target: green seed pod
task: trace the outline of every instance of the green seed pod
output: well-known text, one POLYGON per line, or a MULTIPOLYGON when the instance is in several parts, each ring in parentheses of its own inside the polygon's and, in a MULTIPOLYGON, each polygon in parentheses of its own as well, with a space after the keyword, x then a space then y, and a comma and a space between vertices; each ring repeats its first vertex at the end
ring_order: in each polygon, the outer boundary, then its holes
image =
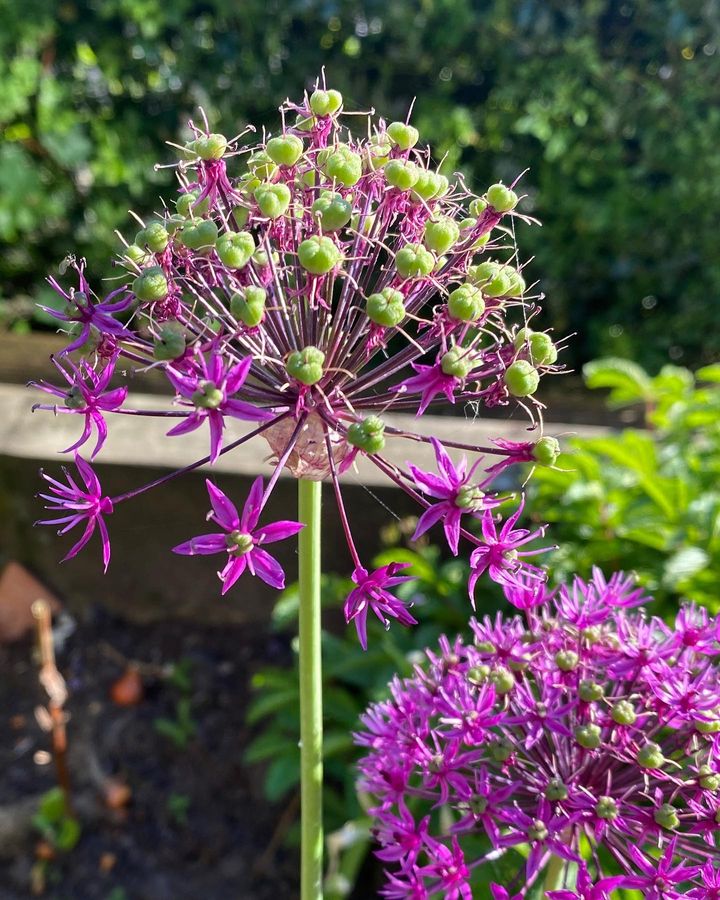
POLYGON ((197 408, 208 409, 216 409, 220 407, 224 400, 224 393, 210 380, 201 382, 200 387, 191 395, 191 400, 197 408))
POLYGON ((601 684, 587 680, 582 680, 579 685, 579 695, 581 700, 586 703, 591 703, 600 700, 604 695, 604 689, 601 684))
POLYGON ((637 715, 633 704, 626 700, 621 700, 614 704, 611 710, 611 717, 616 724, 626 726, 634 724, 637 719, 637 715))
POLYGON ((322 169, 327 177, 346 187, 351 187, 356 184, 362 174, 362 158, 348 147, 342 145, 329 153, 322 164, 322 169))
POLYGON ((602 637, 602 632, 599 626, 587 626, 581 629, 580 634, 581 639, 585 641, 590 645, 598 643, 602 637))
POLYGON ((375 135, 369 141, 367 147, 367 162, 370 171, 375 171, 385 166, 388 161, 392 147, 390 143, 381 136, 375 135))
POLYGON ((129 261, 137 265, 143 264, 150 257, 144 247, 132 244, 126 248, 124 255, 129 261))
POLYGON ((257 327, 262 321, 264 317, 267 293, 263 287, 247 286, 242 291, 234 293, 230 300, 230 311, 233 316, 248 327, 257 327))
POLYGON ((568 672, 574 671, 579 666, 579 656, 575 651, 569 650, 561 650, 556 653, 555 658, 556 664, 561 671, 568 672))
POLYGON ((214 246, 218 238, 218 228, 214 221, 210 220, 198 220, 194 222, 192 220, 185 225, 180 233, 180 239, 183 245, 192 250, 202 253, 208 253, 214 246))
POLYGON ((333 89, 327 90, 318 89, 314 91, 310 98, 310 108, 314 115, 321 117, 334 114, 340 110, 343 102, 342 94, 338 91, 333 89))
POLYGON ((642 768, 651 769, 660 769, 665 762, 665 758, 659 745, 654 742, 648 741, 643 747, 638 750, 636 757, 636 761, 642 768))
POLYGON ((509 188, 499 183, 491 185, 486 194, 489 205, 498 212, 504 213, 513 209, 517 204, 518 198, 515 192, 509 188))
POLYGON ((160 266, 151 266, 143 271, 133 282, 132 287, 132 291, 141 302, 155 302, 164 299, 168 293, 168 283, 164 273, 160 266))
POLYGON ((447 305, 449 315, 454 319, 467 322, 476 321, 481 317, 485 309, 485 304, 480 289, 470 284, 463 284, 451 292, 448 298, 447 305))
POLYGON ((73 386, 66 392, 65 397, 64 404, 67 409, 78 410, 85 409, 87 405, 81 390, 78 386, 73 386))
POLYGON ((250 208, 243 206, 235 206, 232 211, 232 215, 238 228, 243 228, 248 222, 250 215, 250 208))
POLYGON ((458 490, 454 503, 459 509, 470 510, 479 508, 485 495, 479 487, 470 485, 465 485, 458 490))
POLYGON ((485 684, 488 680, 491 670, 488 665, 478 665, 467 670, 467 680, 471 683, 479 686, 485 684))
POLYGON ((461 232, 470 230, 475 227, 477 223, 477 219, 473 217, 467 217, 462 219, 458 222, 458 226, 461 232))
POLYGON ((169 236, 173 236, 182 228, 185 223, 185 217, 176 213, 168 217, 164 222, 164 226, 169 236))
POLYGON ((436 197, 440 192, 442 185, 440 177, 436 172, 418 167, 418 176, 411 193, 411 198, 414 202, 418 202, 422 201, 427 202, 436 197))
POLYGON ((282 216, 287 210, 289 206, 291 198, 291 193, 289 188, 283 183, 275 184, 264 184, 254 190, 254 197, 263 216, 272 219, 276 219, 282 216))
POLYGON ((487 204, 486 200, 479 198, 474 198, 469 205, 469 211, 472 216, 479 218, 482 214, 487 208, 487 204))
POLYGON ((392 159, 384 167, 385 178, 390 185, 402 191, 408 191, 415 185, 419 178, 420 172, 417 166, 412 162, 408 160, 398 159, 392 159))
POLYGON ((536 442, 532 452, 533 457, 540 465, 551 466, 555 464, 560 453, 560 445, 556 438, 548 436, 544 436, 536 442))
POLYGON ((612 797, 606 796, 601 796, 598 800, 595 810, 597 816, 601 819, 612 821, 616 819, 619 813, 619 810, 616 802, 612 797))
POLYGON ((212 133, 205 137, 196 139, 194 143, 194 148, 200 158, 204 160, 218 160, 222 158, 227 148, 227 140, 224 135, 217 133, 212 133))
POLYGON ((304 132, 312 131, 316 122, 315 116, 303 116, 299 114, 296 117, 294 125, 295 129, 304 132))
POLYGON ((528 348, 532 362, 536 365, 551 365, 557 360, 558 352, 551 338, 546 333, 533 331, 529 328, 523 328, 518 333, 514 342, 516 349, 528 348))
POLYGON ((201 216, 205 214, 209 211, 209 201, 208 197, 199 203, 197 202, 200 195, 200 190, 194 190, 181 194, 178 198, 176 202, 177 213, 185 218, 191 215, 201 216))
POLYGON ((291 134, 271 138, 267 143, 266 148, 266 152, 270 159, 279 166, 284 166, 289 167, 295 165, 302 156, 304 148, 302 140, 295 135, 291 134))
POLYGON ((446 352, 441 359, 441 367, 442 371, 445 375, 452 376, 462 379, 466 378, 472 369, 475 363, 474 357, 463 348, 456 346, 446 352))
POLYGON ((575 727, 574 734, 576 742, 585 749, 597 749, 601 743, 601 730, 599 726, 593 723, 575 727))
POLYGON ((448 192, 449 188, 449 181, 447 177, 443 175, 438 173, 436 177, 437 181, 438 190, 433 199, 438 199, 444 196, 448 192))
POLYGON ((544 790, 544 794, 545 798, 552 802, 557 802, 566 800, 569 793, 566 785, 560 780, 560 779, 556 778, 550 781, 544 790))
POLYGON ((387 287, 380 292, 369 295, 366 302, 366 312, 370 320, 376 324, 387 327, 394 327, 400 324, 405 316, 404 296, 400 291, 387 287))
MULTIPOLYGON (((276 172, 277 168, 276 164, 265 150, 259 150, 250 155, 247 162, 247 166, 250 173, 258 179, 268 179, 276 172)), ((258 185, 254 185, 252 189, 258 185)))
POLYGON ((460 230, 457 223, 452 219, 448 217, 441 217, 434 221, 431 220, 426 223, 424 231, 424 243, 431 250, 438 254, 445 254, 457 241, 460 234, 460 230))
MULTIPOLYGON (((252 263, 259 268, 264 268, 270 265, 270 261, 267 252, 263 247, 259 247, 252 255, 252 263)), ((272 251, 271 258, 274 265, 279 264, 279 255, 276 251, 272 251)))
POLYGON ((698 770, 698 783, 702 789, 710 791, 717 791, 720 787, 720 773, 715 772, 709 765, 701 765, 698 770))
POLYGON ((540 376, 536 369, 527 360, 517 360, 507 368, 504 377, 505 385, 512 396, 520 398, 530 396, 534 394, 539 386, 540 376))
POLYGON ((141 247, 147 247, 154 253, 161 253, 166 247, 169 241, 169 235, 164 225, 159 222, 153 222, 137 233, 135 240, 135 244, 141 247))
POLYGON ((163 323, 159 329, 158 339, 154 343, 153 354, 155 359, 163 361, 173 360, 183 355, 186 349, 186 337, 184 328, 177 320, 170 320, 163 323))
POLYGON ((435 265, 435 259, 431 252, 419 244, 407 244, 396 253, 395 263, 398 274, 404 279, 425 277, 432 272, 435 265))
POLYGON ((507 739, 501 738, 490 745, 490 754, 495 761, 500 762, 506 762, 512 755, 514 751, 514 745, 507 739))
POLYGON ((349 444, 371 454, 381 452, 385 445, 384 431, 385 423, 378 416, 370 416, 360 422, 352 423, 348 429, 347 439, 349 444))
POLYGON ((318 219, 321 227, 324 232, 336 231, 344 227, 351 220, 352 212, 352 204, 335 192, 324 192, 312 205, 311 210, 314 218, 318 219))
POLYGON ((468 268, 468 280, 472 283, 481 288, 484 294, 489 297, 496 297, 505 296, 511 287, 511 279, 510 275, 511 267, 505 267, 493 261, 488 261, 468 268))
POLYGON ((667 830, 673 830, 679 827, 680 822, 677 810, 670 803, 664 803, 659 808, 654 811, 653 816, 655 822, 663 828, 667 830))
MULTIPOLYGON (((510 285, 507 292, 507 296, 512 297, 522 297, 526 289, 526 283, 522 275, 516 270, 510 267, 507 267, 510 280, 510 285)), ((483 243, 484 243, 489 239, 490 233, 489 232, 484 236, 483 243)))
POLYGON ((507 668, 503 666, 499 666, 490 672, 489 681, 495 688, 496 693, 500 695, 504 695, 510 692, 515 685, 515 678, 512 672, 507 668))
POLYGON ((720 719, 707 720, 703 719, 695 719, 694 722, 695 729, 702 734, 715 734, 720 732, 720 719))
POLYGON ((386 133, 390 140, 400 149, 405 151, 410 149, 416 145, 419 139, 419 131, 411 125, 396 121, 387 126, 386 133))
POLYGON ((305 270, 315 275, 324 275, 339 265, 342 259, 342 254, 340 250, 330 237, 315 235, 301 242, 298 248, 298 258, 301 265, 305 270))
POLYGON ((251 232, 227 232, 218 239, 216 247, 216 252, 221 262, 227 267, 238 270, 245 267, 255 251, 255 243, 251 232))
POLYGON ((307 386, 314 385, 322 379, 325 354, 315 346, 307 346, 303 350, 291 352, 286 361, 286 371, 288 376, 307 386))
POLYGON ((532 841, 542 841, 546 840, 549 834, 548 830, 542 819, 536 819, 528 830, 528 838, 532 841))

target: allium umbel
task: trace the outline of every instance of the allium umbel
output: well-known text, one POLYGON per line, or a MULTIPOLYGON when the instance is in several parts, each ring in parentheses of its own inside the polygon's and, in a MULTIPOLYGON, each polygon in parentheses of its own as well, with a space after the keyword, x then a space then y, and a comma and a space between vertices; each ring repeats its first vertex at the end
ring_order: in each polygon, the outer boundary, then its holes
MULTIPOLYGON (((114 376, 154 369, 163 373, 177 398, 174 409, 157 409, 155 415, 168 418, 171 439, 198 429, 208 433, 208 456, 188 468, 214 462, 240 444, 262 435, 276 462, 253 515, 260 515, 283 468, 298 478, 332 481, 357 583, 345 609, 364 641, 366 612, 408 624, 414 620, 398 600, 388 601, 385 588, 397 582, 395 573, 367 573, 353 540, 338 478, 361 454, 424 508, 417 535, 441 523, 453 554, 462 535, 476 549, 476 568, 507 585, 545 577, 543 571, 522 561, 528 532, 507 530, 492 512, 499 499, 489 491, 497 475, 516 463, 553 464, 558 443, 538 430, 531 441, 513 442, 500 439, 485 447, 452 443, 450 448, 472 454, 475 461, 454 463, 433 438, 438 473, 391 464, 382 453, 388 440, 428 441, 425 437, 393 427, 386 413, 412 410, 419 415, 439 402, 457 403, 473 411, 519 402, 530 414, 533 430, 541 421, 534 396, 541 374, 557 370, 557 349, 548 335, 528 328, 539 298, 529 298, 514 246, 517 196, 513 188, 496 183, 482 196, 471 195, 458 174, 451 181, 436 170, 413 125, 346 111, 338 91, 319 89, 298 103, 283 103, 279 133, 248 146, 247 130, 232 140, 190 123, 193 137, 184 147, 177 171, 180 192, 168 209, 146 223, 119 256, 120 282, 104 299, 91 290, 82 261, 73 263, 80 283, 67 290, 50 280, 67 304, 57 317, 67 323, 73 341, 56 362, 68 386, 39 385, 64 400, 62 405, 39 407, 82 415, 86 424, 76 450, 97 430, 94 458, 106 438, 105 415, 139 414, 128 406, 124 388, 105 392, 114 376), (223 434, 229 417, 255 423, 245 436, 228 445, 223 434), (82 363, 70 363, 69 351, 81 353, 82 363), (480 537, 469 524, 482 520, 480 537)), ((97 523, 105 536, 103 515, 151 485, 80 508, 68 493, 69 528, 85 520, 85 534, 69 555, 85 543, 97 523)), ((225 590, 265 552, 219 542, 216 547, 232 557, 219 574, 225 590)), ((176 552, 210 552, 197 538, 176 552)), ((284 577, 274 568, 268 582, 281 586, 284 577)))
POLYGON ((554 900, 603 900, 617 887, 635 888, 648 900, 682 897, 719 897, 720 876, 715 848, 720 832, 720 622, 694 606, 683 607, 672 627, 636 608, 649 601, 624 575, 607 580, 596 570, 590 583, 576 578, 572 586, 519 603, 525 614, 472 620, 473 643, 443 639, 411 678, 391 683, 392 699, 370 706, 356 741, 369 750, 361 764, 360 787, 373 798, 380 858, 389 864, 385 897, 472 897, 472 873, 486 864, 517 874, 493 889, 493 896, 523 898, 549 870, 554 877, 546 895, 554 900))

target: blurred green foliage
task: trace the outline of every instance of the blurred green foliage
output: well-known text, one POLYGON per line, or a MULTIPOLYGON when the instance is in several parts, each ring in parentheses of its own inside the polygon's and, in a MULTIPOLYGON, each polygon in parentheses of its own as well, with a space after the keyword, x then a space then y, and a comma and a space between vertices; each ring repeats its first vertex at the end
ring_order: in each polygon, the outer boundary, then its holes
POLYGON ((590 439, 571 438, 555 469, 538 468, 529 486, 528 507, 550 524, 549 534, 560 547, 548 560, 556 579, 561 580, 576 572, 587 576, 593 563, 608 573, 618 569, 636 572, 640 583, 655 597, 654 612, 673 617, 682 598, 707 606, 715 614, 720 608, 717 585, 720 581, 720 365, 706 366, 694 375, 687 369, 667 365, 654 378, 628 360, 606 359, 587 364, 584 374, 589 388, 609 388, 611 405, 644 404, 647 430, 627 429, 619 435, 590 439))
POLYGON ((571 352, 581 361, 612 348, 652 365, 672 360, 706 361, 720 346, 715 310, 706 298, 720 296, 720 270, 714 263, 720 177, 720 16, 716 5, 699 0, 585 0, 570 4, 556 0, 394 0, 246 0, 241 5, 211 0, 24 0, 0 0, 0 131, 0 243, 0 280, 6 320, 25 314, 28 297, 47 296, 42 279, 71 250, 87 256, 95 273, 109 275, 114 228, 126 226, 128 206, 146 214, 172 186, 172 170, 153 170, 153 164, 172 160, 164 141, 183 139, 186 122, 200 104, 229 137, 250 121, 262 126, 285 95, 298 96, 325 65, 329 81, 358 108, 373 106, 389 117, 403 117, 416 94, 413 120, 450 170, 460 167, 479 191, 499 177, 509 181, 524 168, 525 209, 543 220, 543 229, 523 228, 522 252, 535 258, 528 271, 549 297, 548 318, 561 334, 578 330, 571 352))

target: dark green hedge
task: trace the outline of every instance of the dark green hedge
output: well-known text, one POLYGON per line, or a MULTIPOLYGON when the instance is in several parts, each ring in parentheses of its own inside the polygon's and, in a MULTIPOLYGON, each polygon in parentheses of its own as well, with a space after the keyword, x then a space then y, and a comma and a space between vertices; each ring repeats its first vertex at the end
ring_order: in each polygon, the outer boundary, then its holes
MULTIPOLYGON (((414 121, 452 167, 461 167, 477 188, 530 167, 522 185, 530 195, 525 208, 543 220, 543 229, 523 229, 521 248, 535 258, 530 270, 549 297, 549 316, 560 333, 576 331, 576 362, 604 352, 632 355, 651 366, 668 358, 694 364, 716 355, 720 344, 720 267, 717 258, 720 181, 720 12, 705 0, 518 0, 370 0, 366 2, 307 0, 94 0, 0 0, 0 240, 8 246, 0 255, 0 291, 7 300, 39 295, 44 277, 70 249, 89 256, 91 269, 107 271, 115 227, 123 227, 130 204, 140 213, 150 210, 172 182, 168 170, 153 172, 153 163, 171 158, 163 141, 176 139, 199 103, 228 135, 251 121, 262 124, 285 95, 297 96, 325 65, 329 82, 362 108, 372 105, 389 116, 403 116, 412 97, 417 94, 414 121)), ((6 319, 17 308, 6 303, 6 319)))

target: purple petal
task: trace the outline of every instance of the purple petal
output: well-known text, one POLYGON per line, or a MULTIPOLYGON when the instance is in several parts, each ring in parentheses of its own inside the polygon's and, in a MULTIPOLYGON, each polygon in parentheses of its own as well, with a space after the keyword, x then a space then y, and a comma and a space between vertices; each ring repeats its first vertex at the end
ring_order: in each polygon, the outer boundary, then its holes
POLYGON ((262 477, 258 477, 254 482, 249 493, 243 509, 240 526, 242 531, 249 532, 254 532, 262 508, 263 490, 263 481, 262 477))
POLYGON ((220 574, 223 585, 220 595, 225 595, 229 589, 233 586, 246 569, 248 560, 248 554, 245 554, 231 559, 220 574))
POLYGON ((168 436, 176 436, 188 433, 193 431, 200 427, 204 420, 204 416, 197 412, 188 413, 188 416, 177 425, 170 429, 166 434, 168 436))
POLYGON ((227 375, 225 386, 225 390, 228 395, 236 393, 243 384, 247 376, 252 364, 252 357, 247 357, 230 369, 227 375))
POLYGON ((466 466, 466 461, 464 457, 456 468, 448 454, 440 442, 436 438, 431 438, 431 443, 434 449, 438 468, 440 472, 444 475, 448 484, 455 488, 461 483, 465 474, 466 466))
POLYGON ((412 474, 415 481, 422 491, 427 494, 438 499, 447 499, 454 494, 454 488, 437 475, 423 471, 412 464, 408 463, 408 468, 412 474))
POLYGON ((458 509, 451 509, 446 518, 444 524, 444 530, 446 538, 453 555, 457 556, 460 535, 461 511, 458 509))
POLYGON ((284 572, 278 561, 268 553, 260 548, 255 547, 248 554, 248 566, 266 583, 272 587, 279 590, 284 588, 285 584, 285 579, 284 572))
POLYGON ((440 503, 431 506, 422 514, 418 521, 412 540, 415 541, 425 533, 442 518, 448 509, 448 503, 440 503))
POLYGON ((223 492, 218 488, 208 479, 206 479, 206 484, 215 520, 222 527, 229 531, 237 530, 240 525, 238 512, 235 506, 223 492))
POLYGON ((224 421, 222 413, 216 410, 211 410, 207 417, 209 421, 210 431, 210 462, 213 463, 218 459, 222 445, 222 434, 224 426, 224 421))
POLYGON ((266 421, 273 418, 275 414, 273 411, 260 408, 246 402, 235 399, 229 399, 224 402, 222 407, 223 411, 235 418, 251 421, 266 421))
POLYGON ((96 496, 100 496, 101 492, 99 481, 93 470, 89 464, 77 454, 75 454, 75 463, 89 494, 96 496))
POLYGON ((228 549, 225 534, 212 534, 208 535, 200 535, 172 548, 172 552, 181 555, 211 555, 228 549))
POLYGON ((298 533, 301 529, 305 527, 303 523, 287 520, 281 520, 261 527, 254 534, 255 539, 258 544, 262 543, 264 544, 279 541, 298 533))

